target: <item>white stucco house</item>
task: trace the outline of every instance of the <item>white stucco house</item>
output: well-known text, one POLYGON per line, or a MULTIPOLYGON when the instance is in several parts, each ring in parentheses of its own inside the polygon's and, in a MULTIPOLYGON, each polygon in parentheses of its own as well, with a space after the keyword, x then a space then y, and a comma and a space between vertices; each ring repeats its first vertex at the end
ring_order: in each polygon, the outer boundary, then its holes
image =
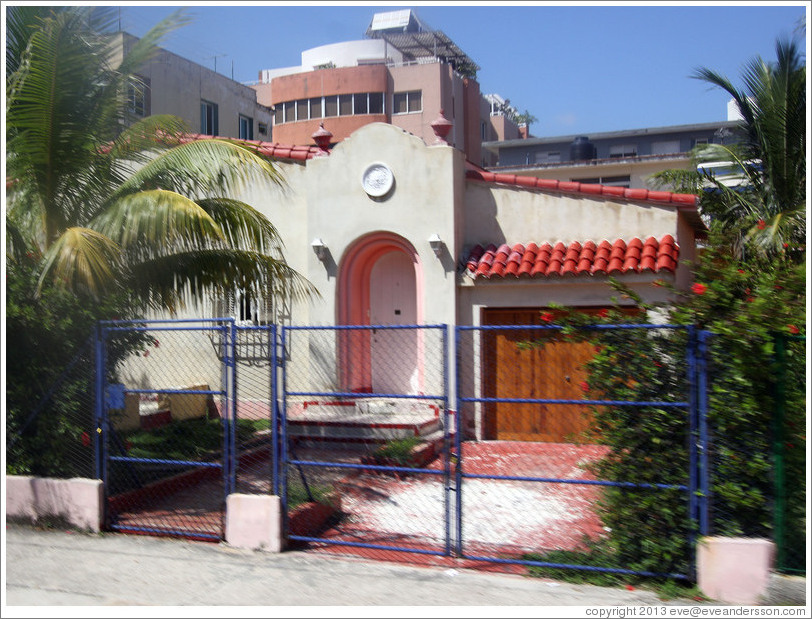
MULTIPOLYGON (((298 304, 280 303, 271 309, 238 302, 229 307, 214 301, 211 316, 234 315, 236 319, 290 325, 462 325, 539 324, 539 315, 553 304, 595 310, 610 306, 616 293, 608 281, 614 276, 651 304, 669 304, 668 288, 657 284, 660 279, 683 289, 690 284, 690 263, 705 229, 698 214, 696 196, 490 173, 466 161, 463 153, 442 140, 448 121, 439 113, 436 142, 430 144, 394 125, 379 123, 364 126, 329 151, 329 125, 313 135, 317 145, 295 147, 259 142, 259 150, 276 158, 286 185, 251 186, 239 197, 268 216, 284 239, 284 259, 316 287, 321 296, 298 304)), ((443 370, 438 360, 421 352, 434 336, 415 331, 398 339, 333 333, 327 350, 318 350, 311 339, 307 360, 293 358, 307 376, 309 391, 430 393, 443 370)), ((506 397, 500 390, 522 361, 522 352, 507 352, 496 338, 492 343, 468 344, 466 351, 449 355, 447 378, 453 383, 457 358, 478 366, 465 372, 493 397, 506 397)), ((568 427, 552 432, 504 420, 510 413, 487 413, 487 407, 475 407, 464 416, 472 437, 548 441, 574 430, 568 427)), ((571 371, 564 369, 566 383, 572 383, 571 371)), ((524 397, 520 391, 507 397, 524 397)))

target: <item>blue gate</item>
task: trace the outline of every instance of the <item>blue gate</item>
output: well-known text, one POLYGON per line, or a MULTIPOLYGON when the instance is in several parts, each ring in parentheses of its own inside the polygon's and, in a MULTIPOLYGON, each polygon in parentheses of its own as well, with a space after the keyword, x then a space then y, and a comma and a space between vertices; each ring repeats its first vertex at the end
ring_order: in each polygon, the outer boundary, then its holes
POLYGON ((105 482, 108 527, 114 531, 188 537, 205 540, 223 539, 225 499, 235 488, 235 441, 236 413, 233 396, 236 378, 234 358, 235 328, 233 319, 114 322, 100 322, 96 339, 97 355, 96 433, 93 438, 96 456, 96 476, 105 482))
POLYGON ((554 577, 563 569, 684 579, 692 578, 695 536, 707 533, 708 485, 704 348, 707 334, 692 327, 644 324, 603 325, 580 329, 549 325, 462 327, 456 329, 458 418, 474 419, 478 437, 498 442, 460 442, 461 432, 457 431, 457 511, 461 516, 457 526, 456 555, 470 560, 525 565, 533 572, 554 577), (525 433, 556 437, 553 442, 500 441, 501 432, 509 436, 525 433), (577 350, 586 346, 587 360, 577 350), (578 416, 589 421, 584 427, 578 416))
POLYGON ((453 425, 448 396, 447 326, 377 326, 286 327, 281 331, 285 357, 282 388, 283 422, 281 429, 281 482, 288 540, 324 547, 351 547, 373 553, 400 551, 425 555, 450 555, 452 548, 453 478, 450 474, 453 425), (313 512, 313 500, 333 507, 323 513, 313 512), (334 522, 321 520, 331 514, 339 516, 334 522))

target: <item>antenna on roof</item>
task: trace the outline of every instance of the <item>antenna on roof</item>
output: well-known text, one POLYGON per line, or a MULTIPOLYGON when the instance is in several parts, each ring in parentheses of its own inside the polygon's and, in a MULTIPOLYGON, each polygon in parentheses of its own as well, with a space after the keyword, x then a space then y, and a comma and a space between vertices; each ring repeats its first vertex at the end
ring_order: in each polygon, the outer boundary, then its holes
POLYGON ((214 59, 214 71, 217 72, 217 58, 220 57, 224 57, 228 55, 224 54, 215 54, 217 55, 207 57, 207 59, 214 59))

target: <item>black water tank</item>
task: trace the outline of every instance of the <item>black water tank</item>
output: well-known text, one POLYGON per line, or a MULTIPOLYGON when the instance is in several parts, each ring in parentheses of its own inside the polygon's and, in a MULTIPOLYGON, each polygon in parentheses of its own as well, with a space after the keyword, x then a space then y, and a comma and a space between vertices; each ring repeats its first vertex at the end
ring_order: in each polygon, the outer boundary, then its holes
POLYGON ((574 161, 589 160, 596 158, 596 148, 592 142, 590 142, 588 137, 583 136, 575 138, 570 147, 570 159, 574 161))

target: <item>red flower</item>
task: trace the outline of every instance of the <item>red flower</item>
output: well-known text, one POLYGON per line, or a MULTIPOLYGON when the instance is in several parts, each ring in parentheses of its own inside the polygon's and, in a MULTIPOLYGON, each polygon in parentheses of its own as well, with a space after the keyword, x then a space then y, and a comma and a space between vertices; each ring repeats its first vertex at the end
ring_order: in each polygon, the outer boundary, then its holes
POLYGON ((157 348, 160 344, 158 340, 156 338, 153 342, 153 346, 157 348))
POLYGON ((631 585, 627 583, 626 588, 627 590, 632 591, 636 589, 631 585))
POLYGON ((746 272, 742 269, 738 269, 738 273, 743 274, 746 272))
POLYGON ((585 381, 581 381, 580 386, 581 390, 586 393, 587 392, 589 391, 589 386, 587 382, 585 381))
POLYGON ((86 447, 90 446, 90 437, 89 435, 86 431, 82 433, 81 438, 82 445, 86 447))
POLYGON ((549 312, 545 312, 541 314, 540 318, 545 322, 553 322, 554 318, 553 314, 549 312))
POLYGON ((703 284, 699 283, 696 283, 692 285, 691 289, 695 294, 700 295, 704 294, 706 292, 707 288, 708 287, 703 284))
POLYGON ((757 221, 757 226, 759 230, 764 230, 766 226, 766 222, 762 219, 761 219, 757 221))
POLYGON ((143 352, 143 356, 145 357, 149 356, 150 352, 150 350, 149 352, 148 350, 143 352))
POLYGON ((608 317, 609 313, 609 310, 605 308, 601 308, 597 313, 598 316, 604 318, 608 317))
POLYGON ((789 326, 788 324, 788 330, 793 334, 798 334, 800 331, 798 327, 794 325, 790 324, 789 326))

